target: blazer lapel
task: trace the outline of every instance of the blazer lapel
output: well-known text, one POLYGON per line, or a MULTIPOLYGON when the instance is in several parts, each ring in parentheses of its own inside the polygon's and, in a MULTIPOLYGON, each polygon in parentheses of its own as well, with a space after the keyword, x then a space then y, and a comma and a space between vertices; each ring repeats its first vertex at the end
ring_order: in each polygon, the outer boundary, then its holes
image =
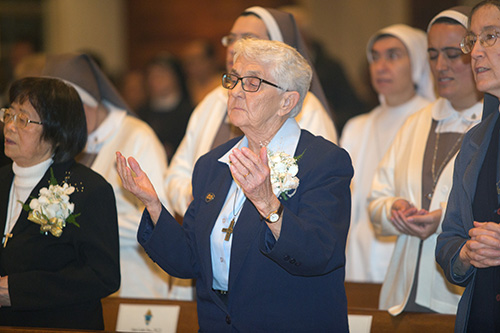
MULTIPOLYGON (((3 239, 4 232, 7 218, 8 205, 9 201, 10 191, 14 175, 12 169, 12 165, 10 165, 9 168, 6 167, 2 169, 2 174, 0 174, 0 231, 3 239)), ((3 247, 0 246, 0 254, 3 247)))
POLYGON ((231 249, 230 273, 229 276, 229 290, 241 270, 248 252, 250 249, 252 244, 256 239, 265 222, 260 221, 260 216, 252 203, 247 199, 244 204, 234 229, 233 238, 231 249))
POLYGON ((470 140, 468 149, 474 157, 470 161, 465 170, 463 177, 463 181, 465 192, 471 202, 474 196, 476 189, 476 181, 482 166, 488 147, 493 129, 499 115, 497 111, 496 113, 483 120, 483 123, 487 123, 483 131, 476 131, 470 140))
POLYGON ((212 268, 210 241, 210 235, 215 223, 224 203, 232 181, 229 169, 226 165, 221 163, 219 167, 214 174, 216 174, 215 178, 205 188, 206 193, 203 193, 204 196, 198 212, 196 212, 198 220, 200 217, 205 220, 204 223, 198 223, 196 231, 196 239, 198 243, 199 255, 201 259, 200 263, 203 271, 207 272, 207 276, 210 277, 208 282, 211 289, 213 273, 212 268))

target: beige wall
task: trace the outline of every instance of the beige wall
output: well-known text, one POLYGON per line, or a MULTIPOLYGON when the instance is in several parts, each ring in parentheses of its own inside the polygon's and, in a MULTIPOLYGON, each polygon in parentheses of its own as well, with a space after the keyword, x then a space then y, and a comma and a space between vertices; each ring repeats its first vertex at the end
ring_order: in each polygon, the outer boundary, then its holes
MULTIPOLYGON (((391 24, 400 23, 408 23, 409 17, 408 8, 409 0, 297 0, 297 3, 308 9, 310 16, 310 30, 313 35, 323 41, 329 53, 338 58, 343 64, 348 76, 358 91, 363 96, 367 96, 369 88, 365 79, 366 71, 366 58, 365 47, 370 36, 376 31, 391 24)), ((125 0, 45 0, 44 9, 47 52, 66 52, 87 49, 93 50, 102 56, 109 72, 116 74, 127 67, 126 35, 127 31, 125 14, 126 4, 125 0)), ((462 3, 472 5, 478 0, 463 0, 462 3)), ((196 6, 198 0, 193 0, 193 11, 203 6, 196 6)))
POLYGON ((369 88, 364 85, 363 78, 366 68, 366 44, 371 35, 378 30, 386 26, 397 23, 408 23, 407 0, 360 0, 352 1, 330 0, 298 0, 298 2, 308 10, 310 17, 310 32, 323 42, 331 55, 333 55, 343 63, 346 73, 361 95, 366 95, 369 88))
POLYGON ((83 49, 95 52, 101 56, 108 71, 115 74, 127 66, 126 62, 125 37, 126 30, 124 26, 125 18, 125 5, 123 0, 47 0, 44 4, 44 16, 46 41, 45 42, 47 53, 75 52, 83 49))

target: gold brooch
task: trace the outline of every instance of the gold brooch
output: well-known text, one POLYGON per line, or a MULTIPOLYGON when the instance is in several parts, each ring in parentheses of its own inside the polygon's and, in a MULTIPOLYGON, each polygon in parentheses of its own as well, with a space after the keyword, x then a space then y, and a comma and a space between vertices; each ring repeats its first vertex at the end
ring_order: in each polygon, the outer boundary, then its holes
POLYGON ((208 193, 205 198, 205 200, 207 203, 211 201, 215 198, 215 194, 213 193, 208 193))

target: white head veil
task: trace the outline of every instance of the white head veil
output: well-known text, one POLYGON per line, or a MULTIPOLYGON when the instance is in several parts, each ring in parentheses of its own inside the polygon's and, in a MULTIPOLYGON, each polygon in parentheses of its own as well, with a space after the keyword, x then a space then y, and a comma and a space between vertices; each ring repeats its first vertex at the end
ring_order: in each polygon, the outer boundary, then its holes
POLYGON ((460 24, 466 29, 468 29, 468 24, 470 13, 472 8, 468 6, 456 6, 438 13, 429 23, 427 29, 427 34, 432 26, 438 18, 448 18, 452 19, 456 21, 460 24))
MULTIPOLYGON (((427 55, 427 37, 424 31, 402 24, 395 24, 380 30, 371 37, 367 46, 367 57, 369 62, 372 63, 372 58, 371 51, 374 43, 377 38, 382 35, 390 35, 399 39, 405 46, 408 52, 410 58, 412 73, 412 80, 416 87, 416 93, 421 96, 430 100, 431 101, 435 100, 435 96, 434 87, 427 55)), ((384 100, 379 96, 380 101, 384 100)))

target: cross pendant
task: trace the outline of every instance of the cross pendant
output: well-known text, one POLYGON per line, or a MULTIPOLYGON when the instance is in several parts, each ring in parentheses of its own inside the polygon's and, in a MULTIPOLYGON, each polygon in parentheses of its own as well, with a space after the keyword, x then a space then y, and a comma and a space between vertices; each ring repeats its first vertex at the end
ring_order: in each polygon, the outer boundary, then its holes
POLYGON ((13 234, 11 233, 7 233, 5 236, 5 238, 3 246, 5 248, 7 244, 8 240, 8 239, 13 237, 13 234))
POLYGON ((222 232, 226 233, 226 235, 224 239, 225 241, 229 241, 232 233, 233 233, 233 230, 235 222, 234 218, 233 218, 230 223, 229 227, 228 228, 224 228, 223 227, 222 232))

